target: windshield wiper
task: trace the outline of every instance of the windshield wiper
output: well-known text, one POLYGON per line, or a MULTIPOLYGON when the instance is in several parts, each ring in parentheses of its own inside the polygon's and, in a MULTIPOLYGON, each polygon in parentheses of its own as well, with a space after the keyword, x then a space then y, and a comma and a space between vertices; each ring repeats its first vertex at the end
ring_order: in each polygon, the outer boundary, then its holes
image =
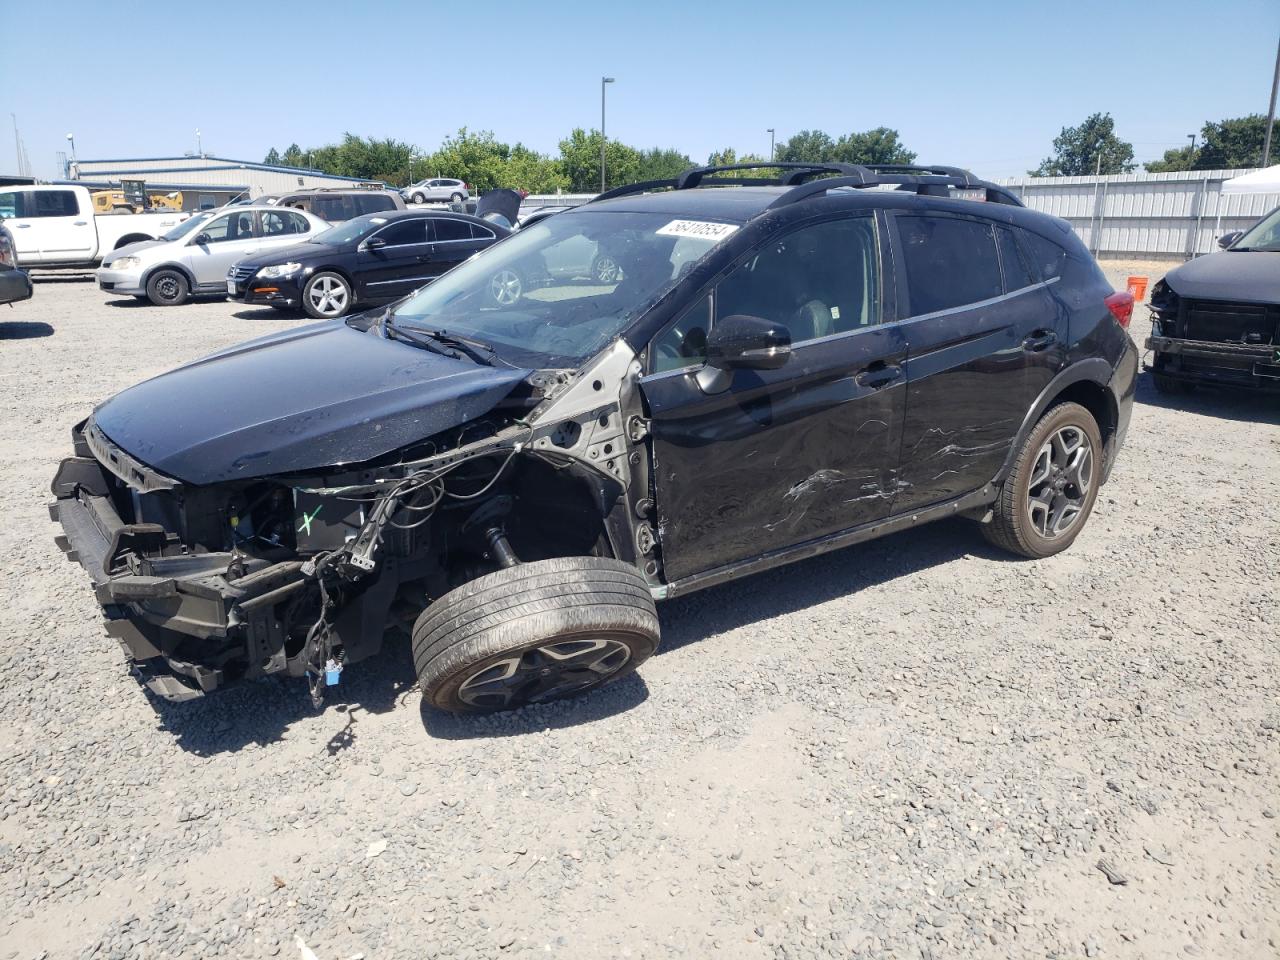
POLYGON ((390 311, 381 318, 381 326, 385 336, 391 339, 399 339, 454 358, 460 353, 480 364, 491 367, 496 350, 490 345, 477 339, 449 333, 444 330, 433 330, 401 327, 392 322, 390 311), (453 353, 440 347, 451 348, 453 353))

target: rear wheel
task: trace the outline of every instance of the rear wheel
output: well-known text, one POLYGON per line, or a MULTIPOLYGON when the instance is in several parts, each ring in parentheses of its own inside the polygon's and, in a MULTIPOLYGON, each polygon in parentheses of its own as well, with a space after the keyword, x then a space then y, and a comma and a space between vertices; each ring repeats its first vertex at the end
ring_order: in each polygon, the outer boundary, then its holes
POLYGON ((451 201, 455 203, 461 202, 464 198, 462 194, 458 192, 451 193, 451 201))
POLYGON ((161 306, 175 306, 186 302, 189 296, 189 284, 186 277, 178 270, 164 269, 152 274, 147 283, 147 297, 153 304, 161 306))
POLYGON ((1069 402, 1052 407, 1039 421, 1024 442, 994 506, 994 519, 982 527, 987 540, 1006 550, 1030 558, 1044 558, 1065 550, 1082 531, 1096 499, 1101 469, 1102 444, 1099 429, 1091 413, 1081 405, 1069 402))
POLYGON ((420 615, 413 629, 413 657, 424 697, 433 707, 457 713, 486 713, 578 695, 631 673, 656 650, 660 636, 656 612, 647 584, 632 565, 596 557, 566 557, 521 564, 476 579, 444 595, 420 615))
POLYGON ((343 316, 352 307, 353 299, 351 287, 341 275, 331 272, 320 272, 311 277, 304 286, 302 298, 302 307, 308 316, 319 319, 337 318, 343 316))

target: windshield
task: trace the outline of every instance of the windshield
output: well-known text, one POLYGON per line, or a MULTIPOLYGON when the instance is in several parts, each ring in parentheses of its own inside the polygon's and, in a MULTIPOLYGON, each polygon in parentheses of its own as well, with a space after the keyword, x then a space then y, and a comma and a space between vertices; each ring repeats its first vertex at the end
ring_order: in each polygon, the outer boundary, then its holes
POLYGON ((197 213, 168 232, 162 235, 160 239, 168 241, 180 239, 193 231, 196 227, 210 219, 213 215, 213 211, 197 213))
POLYGON ((358 240, 387 222, 387 217, 367 215, 351 219, 318 234, 311 239, 312 242, 334 245, 341 245, 358 240))
POLYGON ((504 359, 529 367, 575 366, 600 351, 716 245, 738 228, 733 224, 673 219, 670 215, 596 211, 557 215, 527 228, 455 268, 393 310, 392 322, 401 327, 434 330, 476 338, 493 346, 504 359))
POLYGON ((1257 251, 1280 252, 1280 208, 1277 208, 1246 232, 1230 249, 1237 250, 1245 249, 1257 251))

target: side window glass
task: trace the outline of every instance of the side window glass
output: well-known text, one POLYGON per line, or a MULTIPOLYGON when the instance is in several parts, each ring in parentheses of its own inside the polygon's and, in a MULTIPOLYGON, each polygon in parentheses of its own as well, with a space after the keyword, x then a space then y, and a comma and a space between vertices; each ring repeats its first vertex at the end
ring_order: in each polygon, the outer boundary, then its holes
POLYGON ((898 216, 897 223, 902 246, 912 317, 954 308, 1000 296, 1003 290, 992 224, 950 217, 898 216))
POLYGON ((650 369, 654 373, 677 369, 705 362, 707 337, 711 318, 711 297, 705 296, 652 340, 650 354, 650 369))
POLYGON ((495 239, 495 234, 487 228, 476 224, 471 224, 471 235, 473 239, 486 240, 495 239))
POLYGON ((79 213, 76 197, 73 191, 41 191, 31 191, 28 196, 35 202, 31 205, 35 208, 27 211, 26 216, 43 217, 55 217, 74 216, 79 213))
POLYGON ((19 218, 25 216, 24 192, 19 191, 0 192, 0 217, 9 218, 19 218))
POLYGON ((297 233, 305 233, 310 232, 311 227, 310 222, 304 217, 296 213, 287 212, 283 214, 292 225, 292 228, 288 232, 297 233))
POLYGON ((202 236, 206 238, 208 243, 215 243, 222 242, 235 238, 231 233, 231 222, 237 215, 232 214, 214 218, 197 231, 197 236, 202 236))
POLYGON ((472 236, 469 223, 465 221, 440 218, 434 220, 434 241, 441 242, 463 240, 470 240, 472 236))
POLYGON ((1006 227, 996 227, 1006 292, 1019 290, 1036 282, 1020 249, 1013 231, 1006 227))
POLYGON ((294 214, 283 211, 264 211, 260 213, 261 232, 264 237, 272 237, 295 233, 299 232, 296 220, 301 219, 294 214))
POLYGON ((396 221, 375 234, 378 238, 383 239, 388 246, 396 246, 418 244, 426 242, 425 220, 417 218, 396 221))
POLYGON ((1030 253, 1035 271, 1041 280, 1048 280, 1061 276, 1066 254, 1065 250, 1055 243, 1029 231, 1023 230, 1022 236, 1030 253))
POLYGON ((715 319, 736 314, 754 315, 788 326, 794 343, 867 328, 880 322, 879 267, 875 218, 865 216, 824 222, 805 227, 767 244, 719 284, 716 294, 715 319))
POLYGON ((371 194, 355 197, 356 206, 360 214, 371 213, 395 209, 394 201, 388 196, 371 194))

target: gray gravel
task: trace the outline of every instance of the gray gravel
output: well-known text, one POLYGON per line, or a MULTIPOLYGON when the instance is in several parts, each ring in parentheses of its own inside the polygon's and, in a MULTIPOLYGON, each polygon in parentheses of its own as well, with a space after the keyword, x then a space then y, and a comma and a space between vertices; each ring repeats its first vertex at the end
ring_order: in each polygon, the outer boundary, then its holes
POLYGON ((1086 532, 1067 555, 1036 563, 999 556, 963 521, 933 525, 663 606, 664 649, 637 676, 587 699, 468 722, 423 711, 403 646, 345 672, 340 694, 316 715, 301 683, 272 680, 189 706, 155 705, 145 697, 100 626, 86 576, 55 549, 46 489, 73 422, 109 393, 189 358, 296 321, 219 302, 166 310, 105 299, 89 282, 38 282, 35 301, 0 311, 1 484, 8 516, 0 534, 0 916, 0 958, 303 957, 297 937, 321 960, 492 956, 805 958, 812 957, 1274 957, 1280 938, 1277 813, 1280 809, 1280 608, 1280 405, 1207 392, 1170 404, 1142 382, 1127 448, 1086 532))

